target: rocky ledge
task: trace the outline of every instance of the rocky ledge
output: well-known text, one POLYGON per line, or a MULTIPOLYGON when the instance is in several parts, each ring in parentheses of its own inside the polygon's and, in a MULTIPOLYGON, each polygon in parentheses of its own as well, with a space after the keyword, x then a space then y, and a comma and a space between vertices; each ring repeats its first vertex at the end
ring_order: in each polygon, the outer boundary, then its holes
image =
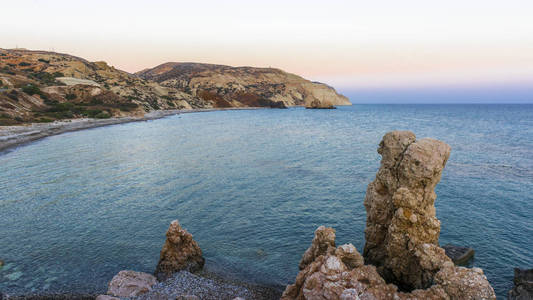
POLYGON ((381 166, 374 181, 369 184, 364 204, 367 212, 366 242, 363 257, 351 243, 336 247, 335 242, 335 230, 321 226, 315 232, 315 236, 310 247, 304 254, 299 266, 300 271, 297 276, 294 284, 288 286, 282 296, 283 300, 302 299, 496 299, 495 293, 481 269, 477 268, 470 269, 456 266, 439 245, 440 221, 436 218, 434 202, 436 198, 434 189, 440 178, 451 150, 448 145, 440 141, 429 139, 417 140, 413 132, 401 131, 386 133, 377 152, 382 155, 381 166))

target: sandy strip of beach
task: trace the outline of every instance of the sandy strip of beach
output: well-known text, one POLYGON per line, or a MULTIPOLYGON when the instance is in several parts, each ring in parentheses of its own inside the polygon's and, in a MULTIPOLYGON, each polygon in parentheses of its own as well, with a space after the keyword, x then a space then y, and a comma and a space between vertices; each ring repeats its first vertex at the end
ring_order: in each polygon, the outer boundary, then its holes
POLYGON ((262 108, 245 107, 247 108, 222 108, 200 109, 174 110, 160 110, 147 113, 142 117, 126 117, 103 119, 93 119, 85 118, 57 121, 50 123, 34 123, 26 125, 12 126, 0 126, 0 151, 2 151, 50 136, 63 133, 98 127, 133 122, 151 120, 162 118, 168 116, 185 113, 206 112, 212 111, 237 110, 264 109, 262 108))

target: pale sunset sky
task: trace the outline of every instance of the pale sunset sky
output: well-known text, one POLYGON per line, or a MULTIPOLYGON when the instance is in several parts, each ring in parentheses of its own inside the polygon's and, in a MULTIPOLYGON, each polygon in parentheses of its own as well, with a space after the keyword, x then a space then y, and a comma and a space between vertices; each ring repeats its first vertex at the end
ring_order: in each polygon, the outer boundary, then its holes
POLYGON ((0 33, 0 48, 20 47, 35 50, 53 50, 82 57, 92 61, 103 60, 122 70, 134 72, 170 61, 215 63, 236 66, 276 67, 315 80, 322 81, 339 88, 459 85, 533 84, 533 0, 452 0, 442 1, 420 0, 386 1, 276 1, 166 1, 162 0, 136 1, 17 0, 1 2, 0 33))

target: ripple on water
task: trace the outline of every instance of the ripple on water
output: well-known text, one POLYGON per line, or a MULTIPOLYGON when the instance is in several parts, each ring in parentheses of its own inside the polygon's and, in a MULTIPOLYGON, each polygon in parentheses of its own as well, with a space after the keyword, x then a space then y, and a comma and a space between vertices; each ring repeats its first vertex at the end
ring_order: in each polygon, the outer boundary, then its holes
POLYGON ((374 178, 381 159, 375 150, 383 134, 391 130, 412 130, 420 137, 431 137, 443 140, 452 146, 452 154, 437 190, 437 213, 442 222, 441 242, 472 246, 477 251, 473 265, 482 267, 501 298, 512 284, 513 266, 533 266, 530 238, 533 234, 533 200, 530 192, 533 188, 533 131, 525 120, 533 119, 533 106, 515 106, 421 105, 415 106, 360 105, 352 107, 342 107, 333 112, 310 112, 303 109, 215 112, 170 117, 151 122, 131 123, 63 134, 0 154, 0 258, 7 262, 0 272, 0 290, 12 293, 25 293, 33 291, 53 291, 104 292, 111 277, 124 268, 152 272, 156 264, 169 222, 175 218, 192 233, 202 248, 207 259, 207 268, 242 279, 283 285, 294 280, 301 255, 309 245, 316 227, 322 225, 335 227, 339 243, 352 242, 360 251, 364 243, 365 212, 363 202, 367 184, 374 178))

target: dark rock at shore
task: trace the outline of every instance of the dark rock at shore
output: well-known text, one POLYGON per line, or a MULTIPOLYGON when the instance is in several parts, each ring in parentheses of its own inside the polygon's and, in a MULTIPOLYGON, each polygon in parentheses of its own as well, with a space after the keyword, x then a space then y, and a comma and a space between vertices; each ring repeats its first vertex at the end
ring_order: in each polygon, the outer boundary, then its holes
POLYGON ((528 300, 533 299, 533 269, 526 269, 514 268, 514 287, 509 291, 508 298, 510 300, 528 300))
POLYGON ((448 244, 441 247, 445 250, 445 254, 457 265, 465 265, 473 258, 475 253, 474 249, 467 247, 456 246, 454 245, 448 244))
POLYGON ((205 260, 202 255, 202 251, 191 234, 181 227, 177 219, 171 222, 166 234, 167 238, 160 253, 160 259, 156 269, 155 274, 158 280, 162 281, 166 279, 174 273, 183 270, 185 270, 193 273, 202 270, 205 260))
POLYGON ((322 101, 316 99, 312 101, 309 103, 305 105, 306 109, 336 109, 336 108, 331 102, 326 100, 322 101))

